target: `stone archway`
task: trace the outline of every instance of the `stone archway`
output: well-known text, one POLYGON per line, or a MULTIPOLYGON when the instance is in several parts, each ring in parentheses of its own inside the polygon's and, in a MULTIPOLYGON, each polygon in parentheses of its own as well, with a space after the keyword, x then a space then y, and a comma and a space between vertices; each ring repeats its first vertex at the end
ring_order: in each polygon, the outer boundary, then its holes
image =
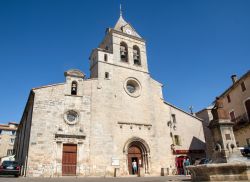
POLYGON ((148 145, 143 139, 136 137, 134 137, 130 139, 125 143, 123 151, 126 156, 127 166, 128 172, 129 174, 133 174, 132 168, 132 164, 131 166, 133 160, 137 160, 136 161, 139 167, 143 168, 146 174, 150 173, 149 172, 150 166, 149 158, 150 160, 150 150, 148 145))

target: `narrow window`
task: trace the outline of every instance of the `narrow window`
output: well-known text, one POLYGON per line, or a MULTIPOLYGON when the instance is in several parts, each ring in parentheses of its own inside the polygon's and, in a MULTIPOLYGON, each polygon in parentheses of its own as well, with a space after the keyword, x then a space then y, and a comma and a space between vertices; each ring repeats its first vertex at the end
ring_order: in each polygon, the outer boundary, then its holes
POLYGON ((175 145, 181 145, 180 142, 180 136, 178 135, 174 135, 174 139, 175 145))
POLYGON ((241 86, 242 91, 243 93, 246 89, 245 83, 243 82, 242 81, 241 86))
POLYGON ((105 78, 108 79, 109 79, 109 72, 105 72, 105 78))
POLYGON ((229 104, 231 101, 230 95, 227 95, 227 100, 229 104))
POLYGON ((72 82, 71 91, 71 95, 77 95, 77 82, 75 81, 72 82))
POLYGON ((231 111, 229 114, 232 122, 235 122, 235 115, 234 111, 231 111))
POLYGON ((108 60, 108 55, 106 54, 104 54, 104 61, 107 62, 108 60))
POLYGON ((176 123, 176 115, 174 114, 172 114, 172 117, 173 123, 176 123))
POLYGON ((128 49, 126 43, 122 42, 120 44, 120 55, 121 61, 126 62, 128 62, 128 49))
POLYGON ((140 51, 138 46, 133 46, 133 56, 134 64, 137 65, 141 65, 140 55, 140 51))

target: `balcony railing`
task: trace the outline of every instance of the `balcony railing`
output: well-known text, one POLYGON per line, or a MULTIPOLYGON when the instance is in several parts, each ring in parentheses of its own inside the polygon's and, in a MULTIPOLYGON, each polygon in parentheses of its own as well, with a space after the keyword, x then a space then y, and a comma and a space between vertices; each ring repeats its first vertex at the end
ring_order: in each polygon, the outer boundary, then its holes
POLYGON ((235 123, 233 127, 234 130, 238 130, 250 124, 250 122, 246 113, 237 117, 233 120, 231 121, 235 123))

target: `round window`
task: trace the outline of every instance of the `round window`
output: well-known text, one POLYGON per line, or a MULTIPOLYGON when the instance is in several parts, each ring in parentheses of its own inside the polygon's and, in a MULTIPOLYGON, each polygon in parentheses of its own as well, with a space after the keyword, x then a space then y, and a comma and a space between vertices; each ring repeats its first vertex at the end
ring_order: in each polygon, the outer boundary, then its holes
POLYGON ((65 121, 69 124, 75 124, 78 120, 79 117, 77 112, 72 110, 70 110, 66 112, 64 116, 65 121))
POLYGON ((127 89, 130 93, 134 93, 136 91, 136 87, 135 86, 131 84, 127 84, 127 89))
POLYGON ((124 86, 124 88, 127 94, 133 97, 137 97, 140 96, 141 91, 141 87, 139 81, 137 79, 133 78, 129 78, 127 79, 126 80, 124 86))

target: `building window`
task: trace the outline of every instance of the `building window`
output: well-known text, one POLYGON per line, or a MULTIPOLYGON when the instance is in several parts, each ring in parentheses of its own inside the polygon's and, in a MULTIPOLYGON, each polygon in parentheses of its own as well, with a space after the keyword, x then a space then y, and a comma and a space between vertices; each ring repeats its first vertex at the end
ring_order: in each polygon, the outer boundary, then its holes
POLYGON ((16 131, 12 131, 12 135, 16 135, 16 131))
POLYGON ((13 150, 12 149, 8 149, 7 152, 7 156, 12 155, 13 154, 13 150))
POLYGON ((245 100, 245 107, 247 112, 248 120, 249 122, 250 120, 250 100, 249 98, 246 102, 245 100))
POLYGON ((137 97, 140 96, 141 92, 141 87, 139 81, 134 78, 131 78, 131 77, 127 79, 124 84, 124 88, 127 94, 133 97, 137 97))
POLYGON ((230 95, 227 95, 227 100, 229 104, 231 101, 230 95))
POLYGON ((122 42, 120 44, 120 55, 121 61, 126 62, 128 62, 128 48, 126 43, 122 42))
POLYGON ((232 122, 235 122, 235 115, 234 111, 231 111, 229 114, 232 122))
POLYGON ((69 124, 72 125, 77 123, 79 119, 79 114, 77 112, 73 110, 71 110, 67 111, 64 115, 64 119, 68 125, 69 124))
POLYGON ((175 145, 181 145, 180 138, 180 136, 178 135, 174 135, 174 141, 175 145))
POLYGON ((109 72, 105 72, 105 79, 109 79, 109 72))
POLYGON ((176 115, 174 114, 172 114, 172 119, 173 123, 176 123, 176 115))
POLYGON ((243 93, 246 89, 245 83, 243 82, 242 81, 241 86, 242 91, 243 93))
POLYGON ((134 64, 137 65, 141 65, 140 55, 140 51, 138 46, 133 46, 133 56, 134 64))
POLYGON ((2 134, 2 130, 0 128, 0 134, 2 134))
POLYGON ((108 55, 106 54, 104 54, 104 61, 107 62, 108 60, 108 55))
POLYGON ((71 95, 77 95, 77 82, 75 81, 72 82, 71 91, 71 95))

